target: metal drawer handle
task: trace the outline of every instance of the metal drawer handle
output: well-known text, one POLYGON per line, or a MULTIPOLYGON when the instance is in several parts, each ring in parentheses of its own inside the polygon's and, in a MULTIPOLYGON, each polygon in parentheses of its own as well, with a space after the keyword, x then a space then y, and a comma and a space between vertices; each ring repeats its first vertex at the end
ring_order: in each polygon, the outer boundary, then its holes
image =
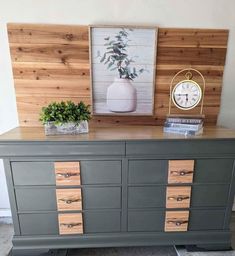
POLYGON ((188 196, 178 195, 180 196, 174 196, 168 197, 168 200, 175 200, 179 202, 180 201, 186 200, 191 198, 188 196))
POLYGON ((74 228, 72 227, 80 226, 83 224, 81 223, 67 223, 69 224, 65 223, 61 223, 60 226, 65 226, 70 229, 74 228))
POLYGON ((60 177, 69 178, 73 176, 78 176, 81 174, 77 173, 71 173, 67 172, 69 173, 57 173, 57 176, 60 177))
POLYGON ((65 204, 70 204, 75 202, 79 202, 83 201, 79 198, 75 199, 69 199, 63 198, 58 200, 67 203, 65 204))
POLYGON ((171 173, 172 175, 183 176, 190 174, 194 173, 193 172, 193 171, 186 170, 182 169, 184 170, 175 171, 171 171, 171 173))
POLYGON ((180 226, 187 223, 189 222, 187 220, 183 221, 178 220, 174 221, 170 220, 172 221, 167 221, 168 224, 175 224, 176 226, 180 226))

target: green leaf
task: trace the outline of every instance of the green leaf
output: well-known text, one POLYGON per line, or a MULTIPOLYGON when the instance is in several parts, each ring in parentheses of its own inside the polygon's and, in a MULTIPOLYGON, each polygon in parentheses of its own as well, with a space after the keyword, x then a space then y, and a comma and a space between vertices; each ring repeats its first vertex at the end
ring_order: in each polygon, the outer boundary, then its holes
POLYGON ((90 120, 91 116, 91 113, 89 109, 90 105, 85 105, 82 101, 76 105, 76 104, 71 101, 63 102, 63 101, 59 103, 54 102, 50 103, 47 107, 43 107, 40 113, 40 115, 39 120, 44 124, 45 124, 52 121, 56 123, 56 124, 60 124, 70 122, 75 122, 79 123, 82 120, 90 120))
POLYGON ((100 60, 101 63, 104 62, 104 61, 106 57, 106 52, 100 60))

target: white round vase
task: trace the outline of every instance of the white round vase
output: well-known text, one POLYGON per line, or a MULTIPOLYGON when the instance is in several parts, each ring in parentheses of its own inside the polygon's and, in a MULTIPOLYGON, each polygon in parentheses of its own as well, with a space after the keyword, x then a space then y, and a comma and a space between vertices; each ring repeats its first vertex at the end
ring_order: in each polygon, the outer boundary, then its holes
POLYGON ((110 111, 115 112, 132 112, 136 110, 137 102, 137 92, 135 88, 132 84, 129 79, 115 78, 114 82, 108 87, 107 92, 107 106, 110 111))

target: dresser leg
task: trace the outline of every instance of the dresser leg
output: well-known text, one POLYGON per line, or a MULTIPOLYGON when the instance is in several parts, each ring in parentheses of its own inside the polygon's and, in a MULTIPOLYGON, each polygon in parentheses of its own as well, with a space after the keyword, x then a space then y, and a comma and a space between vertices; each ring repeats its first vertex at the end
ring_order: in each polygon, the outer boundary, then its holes
POLYGON ((17 250, 13 249, 9 252, 8 256, 66 256, 68 255, 68 251, 67 249, 55 250, 50 250, 46 249, 42 250, 17 250))
POLYGON ((231 244, 217 244, 209 245, 211 244, 208 244, 204 245, 186 245, 185 247, 188 252, 198 252, 202 251, 200 252, 207 251, 228 251, 232 250, 231 244))

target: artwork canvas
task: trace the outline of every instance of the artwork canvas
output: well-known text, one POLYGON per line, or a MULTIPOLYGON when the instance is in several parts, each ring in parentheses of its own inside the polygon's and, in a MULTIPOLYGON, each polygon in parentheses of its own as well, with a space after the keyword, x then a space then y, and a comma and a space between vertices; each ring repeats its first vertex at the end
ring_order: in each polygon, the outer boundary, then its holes
POLYGON ((93 114, 98 115, 152 115, 154 106, 155 71, 156 67, 156 52, 157 28, 141 27, 98 27, 90 26, 90 50, 92 93, 92 98, 93 114))

